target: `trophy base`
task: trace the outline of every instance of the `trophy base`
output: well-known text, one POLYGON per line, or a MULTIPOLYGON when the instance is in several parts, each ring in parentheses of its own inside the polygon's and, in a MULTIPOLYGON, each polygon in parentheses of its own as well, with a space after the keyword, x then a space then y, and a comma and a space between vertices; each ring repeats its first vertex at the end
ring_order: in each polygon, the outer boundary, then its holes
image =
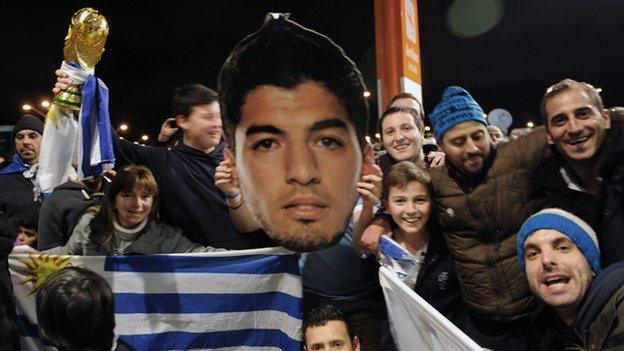
POLYGON ((59 106, 68 108, 72 110, 79 111, 81 104, 81 89, 74 85, 72 85, 66 90, 59 93, 55 95, 53 99, 53 103, 59 106))

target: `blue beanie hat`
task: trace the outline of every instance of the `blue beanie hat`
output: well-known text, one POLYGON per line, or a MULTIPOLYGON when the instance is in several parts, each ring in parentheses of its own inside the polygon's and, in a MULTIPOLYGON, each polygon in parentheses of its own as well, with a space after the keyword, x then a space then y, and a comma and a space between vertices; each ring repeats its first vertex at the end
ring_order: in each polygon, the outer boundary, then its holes
POLYGON ((516 247, 517 251, 517 255, 521 269, 525 271, 525 261, 524 244, 528 236, 537 230, 546 229, 551 229, 561 233, 569 237, 584 255, 593 271, 597 273, 601 271, 600 262, 600 254, 597 237, 594 231, 586 222, 574 215, 561 209, 553 208, 540 211, 527 219, 522 226, 518 234, 516 247))
POLYGON ((436 139, 440 141, 444 133, 453 126, 459 123, 472 120, 482 123, 487 126, 488 124, 485 118, 483 110, 480 106, 465 89, 458 86, 449 86, 444 91, 441 102, 435 108, 433 112, 429 115, 429 119, 432 123, 436 139))

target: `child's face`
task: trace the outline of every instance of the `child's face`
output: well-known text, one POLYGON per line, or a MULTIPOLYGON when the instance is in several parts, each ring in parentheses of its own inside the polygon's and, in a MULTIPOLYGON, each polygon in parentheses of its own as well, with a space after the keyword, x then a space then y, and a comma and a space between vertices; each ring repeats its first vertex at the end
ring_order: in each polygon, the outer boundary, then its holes
POLYGON ((19 226, 18 236, 17 237, 16 244, 19 245, 27 245, 35 248, 35 244, 37 240, 37 231, 33 229, 29 229, 22 226, 19 226))
POLYGON ((426 186, 417 181, 411 181, 404 188, 390 187, 388 197, 388 210, 397 225, 404 235, 418 235, 423 234, 430 217, 432 209, 430 195, 426 186))

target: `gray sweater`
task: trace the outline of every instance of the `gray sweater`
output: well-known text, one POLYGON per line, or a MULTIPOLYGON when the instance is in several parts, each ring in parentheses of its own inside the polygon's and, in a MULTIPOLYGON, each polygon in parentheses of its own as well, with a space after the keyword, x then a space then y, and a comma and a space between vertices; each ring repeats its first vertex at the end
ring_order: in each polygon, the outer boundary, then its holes
POLYGON ((181 229, 161 223, 145 220, 136 228, 128 230, 115 223, 113 240, 106 241, 106 236, 98 233, 92 235, 89 224, 95 216, 87 212, 79 221, 66 245, 43 251, 44 253, 58 255, 111 255, 144 254, 182 253, 201 252, 224 251, 210 247, 206 247, 192 242, 182 235, 181 229))

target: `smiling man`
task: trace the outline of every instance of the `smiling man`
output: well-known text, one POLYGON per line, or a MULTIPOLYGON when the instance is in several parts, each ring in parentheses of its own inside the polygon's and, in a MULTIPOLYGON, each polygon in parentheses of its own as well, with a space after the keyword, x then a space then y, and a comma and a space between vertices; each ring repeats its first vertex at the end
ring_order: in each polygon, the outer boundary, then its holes
POLYGON ((431 168, 431 180, 436 190, 438 215, 441 230, 445 237, 455 264, 463 297, 468 311, 465 332, 484 348, 524 351, 532 307, 530 290, 521 276, 521 272, 516 260, 515 245, 517 232, 524 220, 542 206, 542 200, 536 197, 530 175, 534 173, 548 153, 543 127, 516 141, 495 147, 489 135, 483 110, 467 91, 456 85, 445 89, 441 101, 429 116, 437 139, 446 156, 446 168, 431 168))
POLYGON ((518 235, 517 248, 517 256, 521 267, 525 270, 527 279, 532 291, 545 305, 536 317, 532 329, 530 350, 552 350, 575 349, 591 350, 614 349, 624 346, 624 306, 622 302, 624 298, 624 263, 618 263, 602 271, 600 265, 600 254, 596 233, 581 219, 568 212, 558 209, 547 209, 539 212, 529 218, 523 225, 518 235))
POLYGON ((232 162, 235 182, 240 184, 243 197, 254 216, 273 240, 286 247, 298 251, 314 251, 334 245, 344 232, 357 197, 356 185, 362 174, 369 172, 373 164, 371 148, 363 140, 368 107, 363 95, 365 88, 360 74, 352 61, 329 38, 300 26, 281 14, 270 14, 260 30, 241 41, 234 49, 222 68, 217 81, 224 120, 224 129, 229 145, 225 155, 232 162))
POLYGON ((302 329, 303 331, 304 351, 360 351, 360 346, 359 337, 355 335, 346 318, 337 308, 331 305, 327 305, 313 310, 305 317, 302 329))
POLYGON ((540 188, 545 194, 553 206, 561 207, 581 217, 597 231, 602 254, 602 264, 605 265, 624 260, 624 240, 621 240, 621 229, 624 225, 624 150, 624 130, 621 119, 612 119, 608 111, 604 107, 598 90, 588 83, 565 79, 550 87, 544 95, 541 106, 541 112, 547 128, 547 140, 557 156, 546 164, 536 179, 540 188))

